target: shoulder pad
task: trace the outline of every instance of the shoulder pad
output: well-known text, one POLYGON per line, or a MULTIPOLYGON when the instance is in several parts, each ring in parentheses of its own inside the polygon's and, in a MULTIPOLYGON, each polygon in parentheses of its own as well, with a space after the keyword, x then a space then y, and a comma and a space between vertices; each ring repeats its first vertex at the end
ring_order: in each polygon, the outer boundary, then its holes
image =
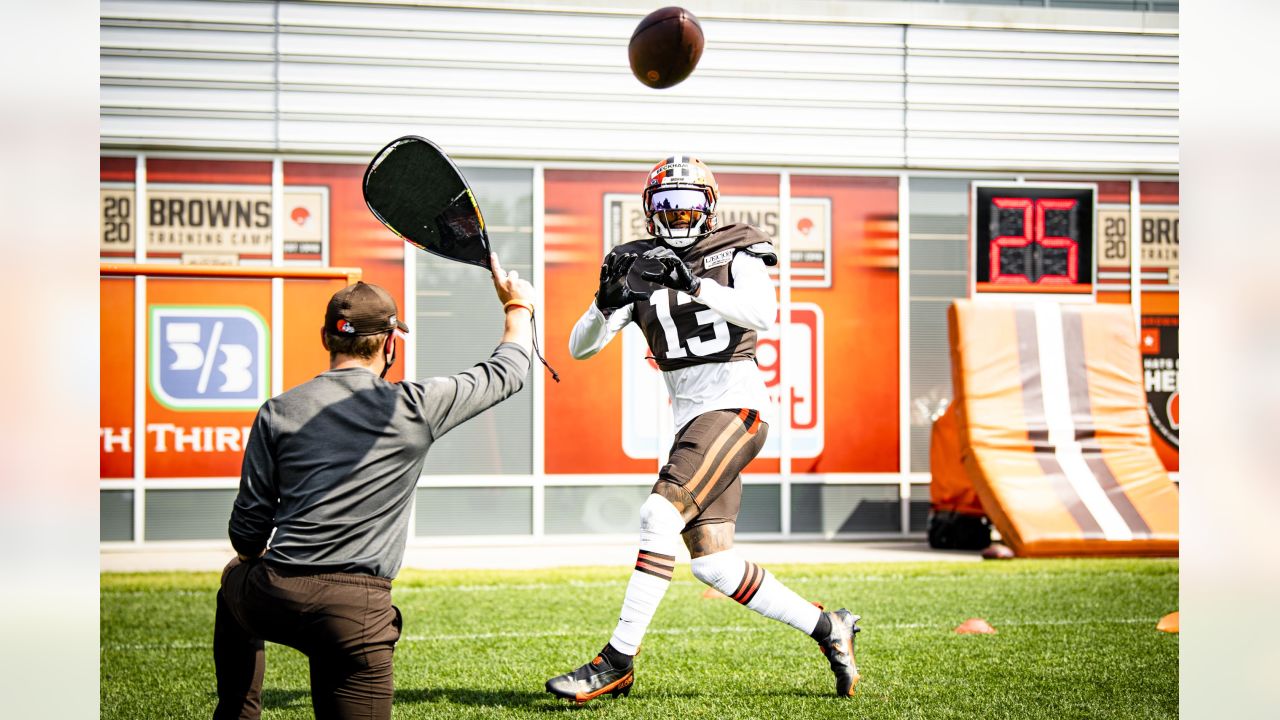
POLYGON ((744 251, 750 254, 761 258, 767 266, 776 266, 778 263, 777 255, 771 242, 766 240, 765 241, 757 242, 745 248, 744 251))

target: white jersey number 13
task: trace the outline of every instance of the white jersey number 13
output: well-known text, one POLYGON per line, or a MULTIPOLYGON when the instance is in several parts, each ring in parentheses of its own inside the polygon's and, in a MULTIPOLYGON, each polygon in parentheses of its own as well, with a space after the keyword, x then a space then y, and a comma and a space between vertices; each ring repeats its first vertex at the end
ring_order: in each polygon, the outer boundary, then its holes
MULTIPOLYGON (((729 347, 730 335, 726 322, 720 315, 709 309, 697 312, 694 316, 699 328, 711 324, 715 336, 709 340, 704 340, 694 335, 684 340, 688 347, 687 352, 679 333, 669 305, 670 292, 658 291, 652 294, 649 301, 654 309, 664 331, 667 347, 665 359, 677 359, 687 357, 689 351, 700 358, 723 351, 729 347)), ((686 293, 676 293, 678 306, 694 301, 686 293)))

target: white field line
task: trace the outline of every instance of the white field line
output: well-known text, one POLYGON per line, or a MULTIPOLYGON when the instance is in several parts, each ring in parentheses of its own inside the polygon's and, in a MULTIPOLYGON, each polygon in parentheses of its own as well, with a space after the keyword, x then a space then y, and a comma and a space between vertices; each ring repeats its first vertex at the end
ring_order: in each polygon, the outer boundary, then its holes
MULTIPOLYGON (((599 628, 555 631, 525 632, 475 633, 427 635, 403 635, 398 643, 477 641, 505 639, 537 639, 563 637, 590 637, 599 635, 599 628)), ((1057 626, 1151 625, 1154 629, 1156 620, 1149 618, 1123 618, 1119 619, 1087 619, 1020 621, 1008 621, 995 623, 996 628, 1057 626)), ((647 634, 673 636, 717 634, 749 634, 777 631, 781 626, 768 624, 756 626, 727 626, 650 629, 647 634)), ((167 643, 103 643, 101 651, 133 651, 211 649, 212 642, 175 641, 167 643)), ((886 623, 866 626, 863 631, 932 629, 943 629, 945 625, 938 623, 886 623)))
MULTIPOLYGON (((550 583, 408 586, 393 588, 393 596, 423 593, 478 593, 516 591, 550 591, 567 589, 604 588, 625 587, 630 576, 624 576, 617 580, 601 581, 571 581, 550 583)), ((973 580, 973 576, 943 575, 930 576, 884 575, 868 576, 846 575, 824 575, 820 576, 787 576, 780 578, 788 585, 800 585, 816 583, 829 584, 912 583, 952 582, 973 580)), ((1007 580, 1031 581, 1120 577, 1132 580, 1136 578, 1130 573, 1117 572, 1113 573, 1021 573, 981 577, 983 582, 1007 580)), ((163 595, 182 596, 213 596, 214 590, 129 590, 125 591, 105 590, 100 593, 102 597, 132 597, 139 596, 154 597, 163 595)), ((690 580, 674 580, 672 586, 701 587, 701 582, 690 580)))

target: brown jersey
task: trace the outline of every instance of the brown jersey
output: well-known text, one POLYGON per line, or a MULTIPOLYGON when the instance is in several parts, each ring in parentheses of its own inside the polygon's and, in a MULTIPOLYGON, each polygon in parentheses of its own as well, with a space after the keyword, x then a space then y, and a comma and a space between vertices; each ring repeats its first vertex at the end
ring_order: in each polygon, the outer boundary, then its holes
MULTIPOLYGON (((651 353, 661 370, 668 371, 705 363, 720 363, 755 358, 757 332, 727 322, 718 314, 687 295, 638 279, 639 272, 645 268, 634 266, 627 283, 635 290, 653 290, 648 300, 635 301, 632 316, 647 339, 651 353)), ((743 224, 733 224, 710 233, 687 248, 674 250, 697 277, 714 279, 720 285, 732 287, 731 264, 737 252, 746 252, 761 258, 769 266, 777 265, 777 257, 769 238, 757 228, 743 224)), ((635 252, 642 253, 658 245, 656 238, 622 244, 614 248, 613 253, 635 252)))

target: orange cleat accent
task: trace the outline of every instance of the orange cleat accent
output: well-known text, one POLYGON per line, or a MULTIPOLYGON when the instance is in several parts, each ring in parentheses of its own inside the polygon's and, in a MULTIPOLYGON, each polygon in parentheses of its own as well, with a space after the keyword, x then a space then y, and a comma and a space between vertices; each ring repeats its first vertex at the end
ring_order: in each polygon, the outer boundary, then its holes
POLYGON ((832 627, 830 635, 819 643, 820 648, 826 658, 835 677, 837 696, 853 696, 860 677, 856 664, 854 651, 856 634, 862 629, 856 624, 860 617, 852 614, 846 609, 842 608, 834 612, 827 613, 832 627))
POLYGON ((634 682, 634 670, 626 672, 628 673, 618 680, 594 692, 585 694, 581 693, 577 694, 574 699, 579 705, 584 704, 602 695, 607 693, 615 698, 629 695, 634 682))
POLYGON ((624 664, 614 667, 603 651, 589 662, 571 672, 552 678, 546 682, 545 688, 550 693, 560 698, 572 701, 580 705, 606 694, 616 697, 629 695, 634 682, 634 665, 628 657, 624 664))

